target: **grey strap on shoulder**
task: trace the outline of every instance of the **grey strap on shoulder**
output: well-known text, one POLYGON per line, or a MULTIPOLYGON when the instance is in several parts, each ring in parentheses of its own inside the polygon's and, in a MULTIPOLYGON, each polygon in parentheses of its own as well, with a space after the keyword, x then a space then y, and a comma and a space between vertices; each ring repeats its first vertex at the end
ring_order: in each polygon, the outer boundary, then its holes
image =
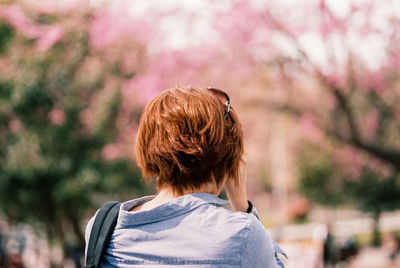
POLYGON ((102 256, 107 246, 113 231, 116 225, 120 207, 120 203, 112 201, 103 205, 97 214, 91 231, 88 245, 87 252, 86 263, 85 268, 91 268, 98 267, 102 256))

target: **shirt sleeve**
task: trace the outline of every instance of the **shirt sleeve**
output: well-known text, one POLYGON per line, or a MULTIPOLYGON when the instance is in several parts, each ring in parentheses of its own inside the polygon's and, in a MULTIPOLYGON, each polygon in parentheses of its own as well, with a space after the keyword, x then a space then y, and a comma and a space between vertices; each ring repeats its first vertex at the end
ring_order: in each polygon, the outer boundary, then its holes
POLYGON ((284 268, 282 263, 277 256, 276 248, 277 245, 267 233, 264 227, 259 220, 252 216, 249 226, 248 225, 249 231, 247 238, 245 242, 244 247, 242 258, 243 267, 256 267, 279 268, 284 268))
POLYGON ((278 265, 278 267, 283 268, 284 268, 284 264, 283 263, 279 257, 278 254, 279 254, 285 257, 286 258, 288 258, 286 254, 274 240, 272 240, 273 246, 274 246, 275 254, 275 258, 278 265))

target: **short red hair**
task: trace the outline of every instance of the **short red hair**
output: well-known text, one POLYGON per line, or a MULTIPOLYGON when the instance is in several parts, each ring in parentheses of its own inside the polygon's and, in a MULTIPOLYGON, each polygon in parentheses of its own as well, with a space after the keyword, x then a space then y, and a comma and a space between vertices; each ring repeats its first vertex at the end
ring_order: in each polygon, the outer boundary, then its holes
POLYGON ((136 146, 136 155, 138 164, 142 171, 144 177, 150 178, 158 176, 157 185, 159 189, 169 185, 175 192, 182 194, 184 190, 195 189, 213 180, 220 186, 226 176, 237 183, 239 175, 239 168, 243 153, 243 134, 241 125, 234 109, 230 109, 228 118, 224 121, 225 105, 220 95, 209 90, 192 87, 183 88, 177 87, 162 92, 147 104, 140 122, 136 146))

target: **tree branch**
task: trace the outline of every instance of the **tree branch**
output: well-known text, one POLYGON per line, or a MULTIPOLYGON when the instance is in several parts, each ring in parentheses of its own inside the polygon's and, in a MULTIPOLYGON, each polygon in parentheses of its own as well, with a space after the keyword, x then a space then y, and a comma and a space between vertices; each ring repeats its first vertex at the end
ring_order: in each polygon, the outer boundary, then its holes
MULTIPOLYGON (((400 151, 384 147, 373 143, 367 142, 361 139, 358 135, 358 131, 356 129, 356 134, 354 134, 349 137, 343 136, 339 131, 332 129, 329 125, 325 125, 317 121, 318 126, 323 130, 326 135, 331 137, 343 143, 345 143, 362 150, 386 162, 393 166, 395 170, 400 171, 400 151)), ((306 113, 312 113, 309 111, 307 112, 295 107, 285 104, 270 103, 269 107, 280 112, 284 112, 288 114, 297 118, 301 117, 306 113)), ((347 120, 352 121, 351 115, 347 120)))
POLYGON ((356 121, 354 114, 350 106, 346 97, 342 91, 340 89, 336 88, 332 88, 332 92, 339 104, 339 106, 344 113, 346 118, 347 123, 349 127, 351 138, 351 139, 355 144, 359 143, 361 139, 356 121))
MULTIPOLYGON (((345 137, 336 130, 332 131, 328 125, 319 127, 328 135, 348 144, 365 151, 373 155, 390 164, 398 171, 400 170, 400 151, 395 149, 385 148, 378 144, 365 141, 361 137, 359 128, 356 121, 357 121, 348 100, 342 91, 331 83, 321 71, 312 63, 307 54, 301 47, 297 38, 291 34, 291 32, 281 23, 271 17, 271 20, 278 31, 286 35, 293 43, 302 59, 312 67, 316 75, 317 79, 319 79, 336 99, 338 101, 340 110, 344 113, 350 132, 350 137, 345 137)), ((281 111, 287 112, 292 115, 298 117, 304 114, 302 111, 295 107, 293 107, 289 104, 275 104, 275 108, 281 111)), ((350 84, 351 89, 355 89, 354 82, 353 80, 350 84)))

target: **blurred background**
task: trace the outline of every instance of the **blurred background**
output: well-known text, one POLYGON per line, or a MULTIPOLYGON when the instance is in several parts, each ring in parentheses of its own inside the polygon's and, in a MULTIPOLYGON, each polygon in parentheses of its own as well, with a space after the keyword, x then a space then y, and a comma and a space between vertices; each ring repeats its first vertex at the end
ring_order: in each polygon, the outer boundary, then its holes
POLYGON ((80 267, 84 252, 84 234, 86 223, 99 207, 108 200, 124 201, 154 192, 154 185, 145 185, 134 159, 133 148, 139 119, 145 104, 161 90, 179 85, 212 86, 228 92, 244 127, 249 197, 258 209, 265 227, 287 253, 289 259, 282 258, 288 267, 400 267, 400 1, 381 1, 365 0, 339 1, 330 0, 274 1, 261 0, 143 1, 62 0, 56 1, 0 0, 0 267, 80 267))

